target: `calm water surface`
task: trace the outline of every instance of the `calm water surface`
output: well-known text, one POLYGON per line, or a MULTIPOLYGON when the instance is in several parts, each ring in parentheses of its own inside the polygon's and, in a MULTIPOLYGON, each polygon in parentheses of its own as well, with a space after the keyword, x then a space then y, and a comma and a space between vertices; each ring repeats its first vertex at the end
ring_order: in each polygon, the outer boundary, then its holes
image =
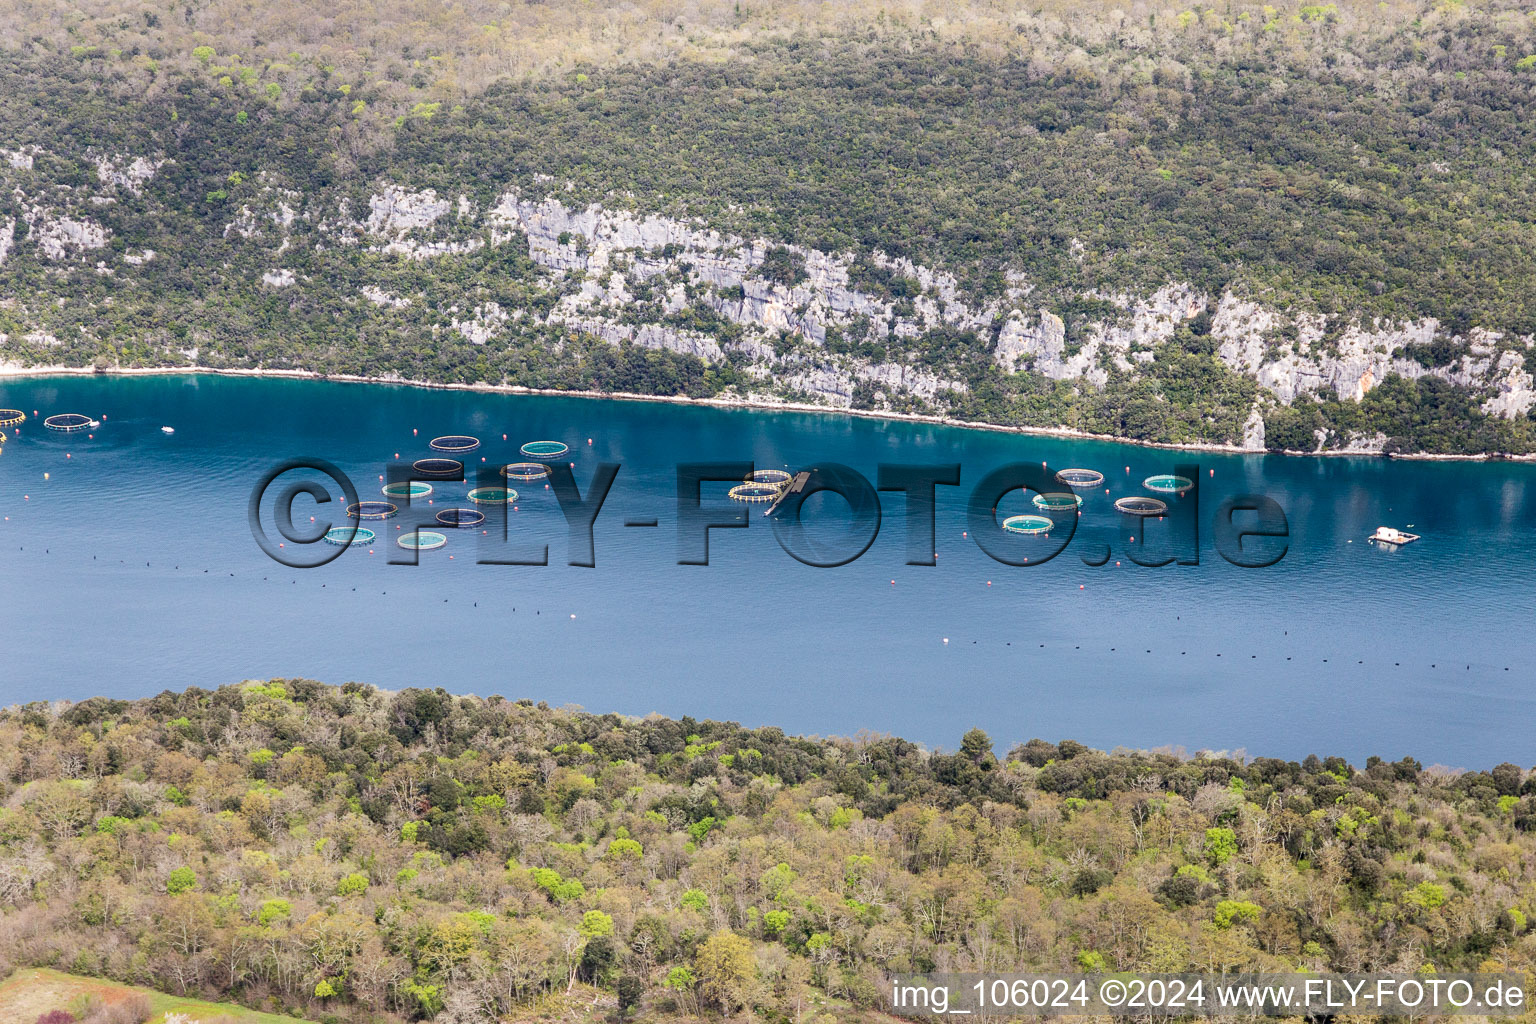
MULTIPOLYGON (((30 418, 0 456, 1 700, 125 696, 278 675, 503 694, 613 711, 725 718, 808 733, 890 732, 952 749, 965 729, 980 724, 1003 746, 1033 736, 1076 738, 1097 747, 1174 745, 1278 756, 1377 754, 1464 766, 1535 762, 1531 567, 1536 564, 1536 468, 1524 465, 1201 455, 1202 548, 1199 566, 1139 567, 1124 557, 1112 501, 1192 456, 1127 446, 821 415, 719 410, 650 403, 487 395, 393 387, 201 377, 53 378, 0 382, 0 405, 103 418, 95 436, 51 434, 30 418), (624 465, 595 527, 596 568, 571 568, 559 505, 541 484, 523 484, 511 532, 550 543, 549 567, 477 565, 498 553, 473 531, 451 531, 451 544, 413 566, 393 565, 397 521, 379 524, 379 543, 312 570, 289 570, 269 560, 251 538, 246 509, 254 483, 280 460, 315 455, 337 463, 370 499, 387 462, 428 456, 427 438, 450 432, 484 438, 470 465, 515 462, 519 443, 547 437, 569 442, 580 487, 600 460, 624 465), (961 462, 962 487, 939 489, 936 567, 907 567, 902 496, 888 493, 880 536, 860 560, 836 569, 811 569, 785 555, 757 507, 748 529, 713 532, 709 567, 676 565, 675 463, 746 458, 766 467, 844 462, 874 479, 879 462, 961 462), (1021 460, 1100 469, 1111 492, 1090 494, 1073 544, 1048 564, 1014 568, 991 561, 964 535, 969 488, 992 468, 1021 460), (1209 522, 1223 497, 1256 491, 1276 499, 1290 517, 1291 549, 1272 569, 1237 569, 1215 554, 1209 522), (1376 525, 1412 526, 1425 540, 1392 553, 1363 542, 1376 525), (1108 565, 1089 568, 1078 555, 1093 541, 1115 545, 1108 565), (658 529, 625 528, 626 518, 657 517, 658 529)), ((439 484, 428 512, 463 503, 464 484, 439 484)), ((806 508, 836 521, 843 503, 814 497, 806 508)), ((336 516, 301 498, 298 518, 336 516)))

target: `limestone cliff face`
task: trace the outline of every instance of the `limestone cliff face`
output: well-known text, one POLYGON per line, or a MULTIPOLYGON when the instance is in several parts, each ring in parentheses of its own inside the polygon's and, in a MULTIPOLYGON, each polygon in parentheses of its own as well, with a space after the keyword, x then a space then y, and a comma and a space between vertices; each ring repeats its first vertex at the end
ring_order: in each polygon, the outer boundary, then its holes
MULTIPOLYGON (((1029 372, 1088 391, 1142 372, 1191 320, 1208 312, 1210 340, 1220 361, 1259 384, 1262 395, 1244 424, 1242 446, 1263 449, 1263 408, 1323 396, 1358 401, 1387 378, 1434 375, 1472 390, 1490 415, 1515 418, 1536 408, 1536 383, 1525 367, 1531 341, 1477 329, 1450 341, 1450 356, 1429 367, 1407 354, 1446 337, 1436 320, 1339 324, 1313 314, 1279 309, 1233 293, 1209 294, 1175 281, 1145 294, 1089 294, 1103 314, 1070 322, 1019 275, 1010 276, 1002 296, 984 301, 968 298, 952 273, 875 252, 835 253, 723 233, 708 224, 624 209, 568 205, 557 191, 532 196, 510 190, 486 202, 393 182, 377 182, 365 205, 334 194, 304 195, 259 171, 222 230, 222 243, 259 256, 249 286, 299 295, 315 284, 296 261, 302 253, 345 247, 405 259, 429 274, 468 254, 519 246, 537 266, 545 301, 514 309, 505 300, 444 303, 430 289, 365 278, 346 283, 362 308, 379 317, 425 317, 434 333, 492 347, 529 323, 694 356, 710 364, 731 360, 752 382, 740 397, 807 400, 832 408, 896 408, 945 414, 967 387, 956 368, 924 357, 936 332, 961 339, 1006 374, 1029 372)), ((154 257, 152 250, 125 250, 93 213, 127 195, 147 202, 163 160, 150 155, 92 153, 94 187, 74 187, 41 181, 33 169, 37 148, 0 148, 0 182, 14 195, 20 218, 0 219, 0 263, 29 255, 45 263, 94 262, 97 273, 132 276, 154 257)), ((1352 438, 1345 445, 1378 450, 1385 438, 1352 438)))

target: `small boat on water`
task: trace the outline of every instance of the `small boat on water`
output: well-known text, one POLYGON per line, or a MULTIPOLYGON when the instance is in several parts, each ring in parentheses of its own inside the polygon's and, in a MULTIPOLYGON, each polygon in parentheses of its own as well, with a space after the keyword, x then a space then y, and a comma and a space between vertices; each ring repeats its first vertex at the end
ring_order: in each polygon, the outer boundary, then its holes
POLYGON ((161 432, 167 435, 171 435, 175 433, 174 427, 166 426, 161 426, 161 432))
POLYGON ((1392 545, 1403 545, 1420 539, 1420 535, 1409 533, 1387 526, 1379 526, 1375 532, 1370 536, 1369 541, 1392 545))

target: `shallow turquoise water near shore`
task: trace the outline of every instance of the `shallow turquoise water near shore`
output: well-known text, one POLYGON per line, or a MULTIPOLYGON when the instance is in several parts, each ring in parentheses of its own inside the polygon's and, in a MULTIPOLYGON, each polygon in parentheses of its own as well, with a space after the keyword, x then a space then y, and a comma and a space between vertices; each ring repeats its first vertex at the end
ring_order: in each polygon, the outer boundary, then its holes
MULTIPOLYGON (((1237 749, 1268 756, 1403 754, 1459 766, 1535 762, 1530 570, 1536 563, 1536 466, 1198 454, 848 417, 300 381, 175 376, 25 378, 0 383, 0 406, 105 417, 95 436, 51 434, 30 418, 0 456, 1 701, 135 695, 277 675, 490 693, 625 712, 724 718, 815 734, 885 731, 952 748, 966 728, 981 724, 1002 746, 1034 735, 1113 745, 1237 749), (334 461, 372 499, 387 462, 428 456, 427 438, 452 432, 484 438, 470 468, 519 460, 518 444, 547 437, 568 442, 582 490, 601 460, 623 465, 595 527, 596 568, 570 567, 558 503, 539 483, 523 485, 511 532, 551 545, 548 567, 478 565, 489 541, 462 529, 417 566, 393 565, 397 520, 375 525, 380 541, 314 570, 289 570, 267 559, 252 538, 245 513, 253 485, 277 462, 307 455, 334 461), (938 488, 937 567, 907 567, 902 496, 886 493, 879 539, 857 562, 830 570, 803 566, 783 552, 755 506, 747 529, 714 531, 709 566, 678 566, 675 463, 748 458, 763 468, 845 462, 873 481, 879 462, 960 462, 962 486, 938 488), (988 470, 1019 461, 1098 468, 1107 486, 1087 496, 1078 534, 1062 555, 1044 565, 1012 567, 993 562, 963 535, 969 490, 988 470), (1123 557, 1112 499, 1142 492, 1140 480, 1191 461, 1202 467, 1200 565, 1141 568, 1123 557), (1225 496, 1264 493, 1286 509, 1292 535, 1286 558, 1268 569, 1237 569, 1215 553, 1209 521, 1225 496), (1393 552, 1364 543, 1377 525, 1411 526, 1425 540, 1393 552), (1090 568, 1078 556, 1097 540, 1115 546, 1108 565, 1090 568), (657 517, 658 529, 625 528, 626 518, 657 517)), ((438 483, 429 513, 462 501, 467 485, 438 483)), ((839 503, 816 498, 806 508, 836 520, 839 503)), ((336 516, 299 500, 300 520, 336 516)))

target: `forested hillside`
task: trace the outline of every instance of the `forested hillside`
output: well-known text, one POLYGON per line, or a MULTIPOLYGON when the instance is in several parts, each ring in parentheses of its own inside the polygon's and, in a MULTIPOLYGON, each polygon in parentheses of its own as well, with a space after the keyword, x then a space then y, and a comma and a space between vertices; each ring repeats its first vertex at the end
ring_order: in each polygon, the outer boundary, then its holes
POLYGON ((262 367, 437 381, 805 403, 1082 430, 1157 442, 1319 450, 1525 453, 1533 449, 1536 246, 1536 18, 1508 3, 1008 7, 708 5, 674 14, 635 5, 616 13, 580 5, 344 5, 332 12, 217 2, 169 7, 15 5, 0 13, 0 330, 3 361, 42 365, 262 367))
POLYGON ((1515 764, 1462 774, 1424 769, 1411 758, 1354 767, 1335 757, 1294 762, 1091 750, 1071 741, 1031 741, 998 755, 983 731, 968 732, 954 753, 931 753, 896 738, 808 739, 724 723, 599 715, 519 701, 286 680, 123 700, 15 706, 0 715, 0 977, 11 967, 46 966, 327 1021, 600 1019, 634 1013, 651 1020, 742 1014, 761 1021, 848 1022, 880 1013, 884 973, 907 970, 1256 970, 1531 971, 1535 966, 1536 779, 1515 764))

